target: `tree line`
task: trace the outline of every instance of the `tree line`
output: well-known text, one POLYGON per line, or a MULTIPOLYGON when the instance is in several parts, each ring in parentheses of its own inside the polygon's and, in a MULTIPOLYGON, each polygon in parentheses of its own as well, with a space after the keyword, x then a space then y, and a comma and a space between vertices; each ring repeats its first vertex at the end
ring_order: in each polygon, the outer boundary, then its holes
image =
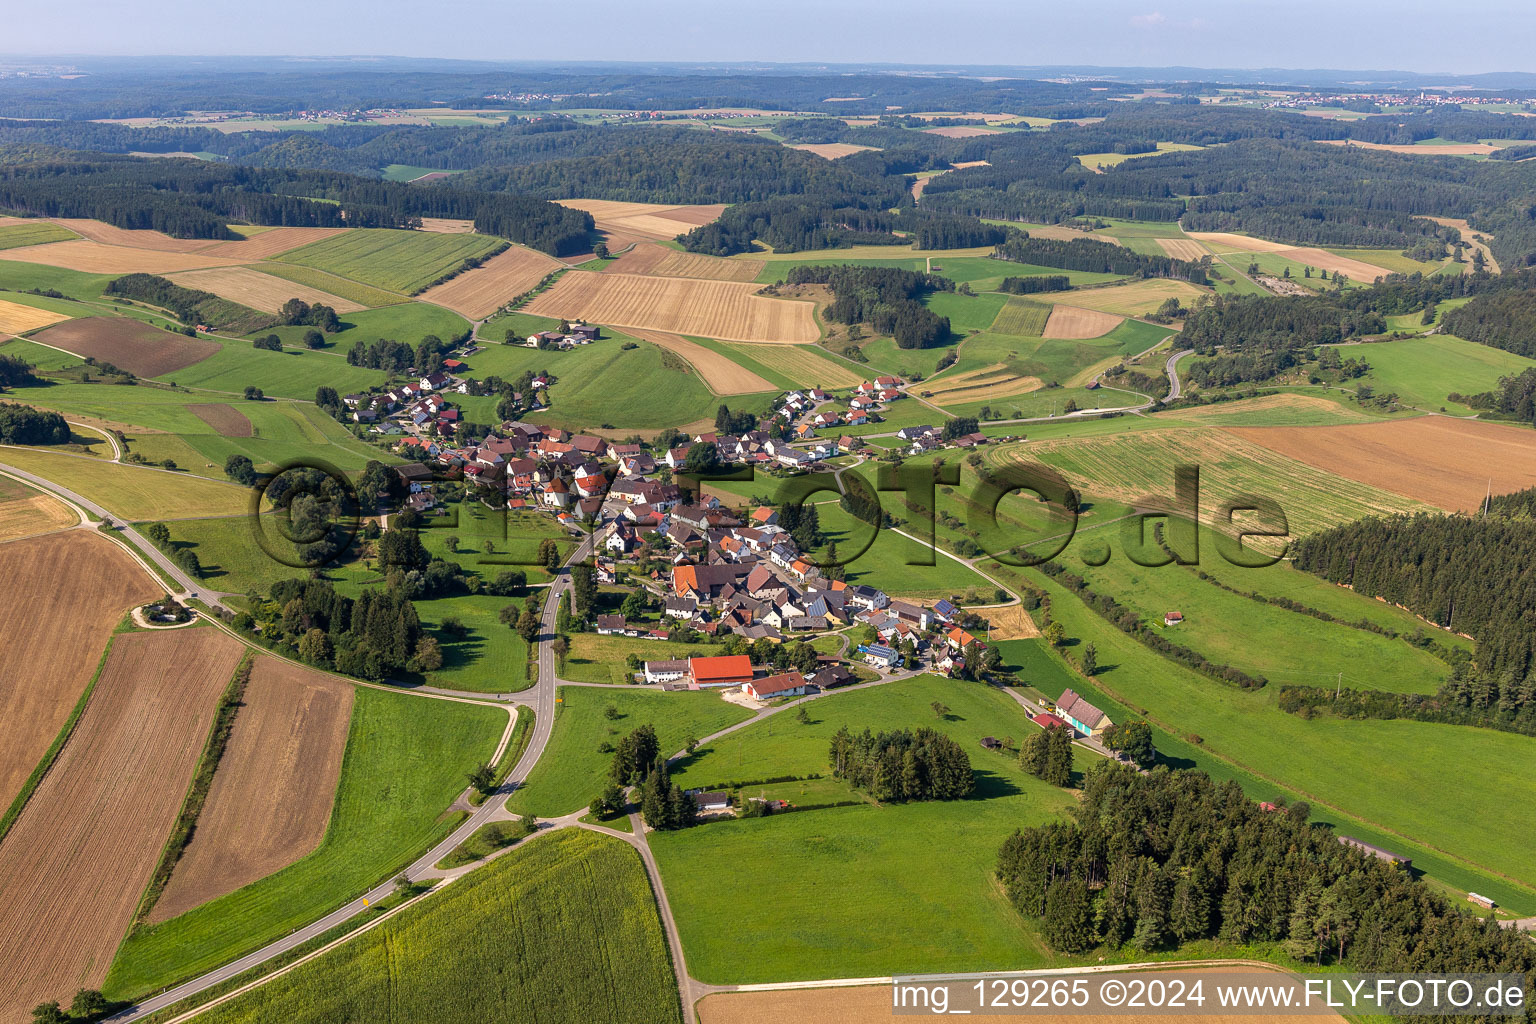
POLYGON ((797 265, 791 268, 786 278, 788 284, 824 284, 833 292, 834 300, 823 313, 828 319, 843 324, 868 323, 876 333, 892 335, 898 347, 906 349, 929 348, 946 341, 951 334, 949 318, 933 313, 917 299, 935 291, 954 291, 954 282, 938 275, 885 267, 839 265, 797 265))
POLYGON ((958 743, 944 733, 925 727, 872 734, 868 728, 856 736, 843 726, 831 739, 829 758, 835 777, 844 779, 881 801, 952 800, 967 797, 975 787, 969 757, 958 743))
POLYGON ((1113 274, 1127 276, 1175 278, 1199 285, 1209 282, 1205 270, 1201 263, 1176 259, 1166 256, 1151 256, 1138 253, 1126 247, 1091 238, 1055 239, 1030 237, 1025 232, 1013 231, 1008 239, 996 248, 995 257, 1009 261, 1076 271, 1113 274))

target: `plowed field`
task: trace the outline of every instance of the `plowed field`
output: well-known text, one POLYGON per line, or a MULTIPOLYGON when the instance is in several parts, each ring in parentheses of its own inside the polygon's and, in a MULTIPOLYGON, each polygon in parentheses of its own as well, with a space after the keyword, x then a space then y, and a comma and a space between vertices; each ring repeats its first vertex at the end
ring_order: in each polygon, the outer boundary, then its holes
POLYGON ((219 351, 219 343, 201 338, 189 338, 157 329, 139 321, 121 317, 89 317, 75 320, 49 328, 33 336, 34 341, 84 357, 93 357, 100 361, 109 362, 141 377, 152 377, 174 372, 201 361, 219 351))

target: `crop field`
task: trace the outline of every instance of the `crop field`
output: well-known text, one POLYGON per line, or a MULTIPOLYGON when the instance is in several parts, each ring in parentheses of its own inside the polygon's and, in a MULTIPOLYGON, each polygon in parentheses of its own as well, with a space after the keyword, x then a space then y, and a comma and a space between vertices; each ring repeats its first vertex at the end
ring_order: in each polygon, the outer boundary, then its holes
POLYGON ((141 377, 152 377, 184 369, 218 352, 219 343, 201 338, 190 338, 154 328, 135 320, 119 317, 90 317, 49 328, 32 337, 36 343, 64 350, 80 357, 92 357, 102 362, 109 362, 141 377))
POLYGON ((1052 315, 1063 312, 1062 307, 1053 307, 1026 299, 1011 296, 999 311, 990 328, 991 332, 1019 336, 1042 336, 1052 315))
POLYGON ((170 276, 174 282, 188 288, 205 291, 252 308, 272 313, 278 313, 289 299, 298 298, 310 304, 325 304, 340 313, 354 312, 364 308, 361 304, 317 289, 287 281, 248 267, 228 267, 186 272, 170 276))
POLYGON ((1486 143, 1455 143, 1433 138, 1420 144, 1397 145, 1365 142, 1354 140, 1317 140, 1320 144, 1353 147, 1418 156, 1461 156, 1484 155, 1497 151, 1500 147, 1486 143))
POLYGON ((1379 419, 1340 401, 1312 394, 1282 392, 1256 397, 1217 403, 1155 415, 1156 420, 1174 420, 1212 426, 1259 425, 1270 426, 1292 426, 1375 422, 1379 419))
POLYGON ((1122 321, 1121 317, 1105 312, 1073 306, 1058 305, 1052 308, 1043 332, 1044 338, 1085 339, 1100 337, 1117 327, 1122 321))
POLYGON ((708 388, 718 395, 748 394, 775 390, 775 385, 750 369, 735 362, 726 355, 676 334, 660 331, 635 329, 634 336, 675 354, 690 364, 708 388))
POLYGON ((1363 380, 1373 386, 1378 394, 1396 392, 1403 403, 1429 411, 1442 409, 1462 415, 1474 414, 1475 410, 1449 399, 1450 392, 1471 395, 1496 389, 1500 377, 1514 376, 1536 365, 1536 361, 1490 346, 1467 342, 1450 335, 1435 335, 1430 337, 1372 344, 1362 354, 1372 369, 1363 380))
POLYGON ((1198 261, 1210 252, 1199 240, 1187 238, 1166 238, 1160 237, 1153 239, 1164 254, 1175 259, 1190 261, 1198 261))
POLYGON ((957 333, 973 330, 980 331, 989 328, 1007 301, 1007 297, 992 292, 969 296, 954 292, 933 292, 923 298, 923 304, 936 314, 950 318, 952 329, 957 333))
MULTIPOLYGON (((712 788, 786 775, 828 774, 828 742, 837 729, 936 727, 964 746, 975 772, 976 791, 968 800, 884 805, 870 803, 789 813, 760 819, 725 820, 674 833, 652 833, 650 839, 684 943, 691 975, 709 983, 739 983, 950 970, 1014 969, 1041 963, 1050 955, 1030 924, 1017 916, 991 882, 998 847, 1014 828, 1053 819, 1072 803, 1071 795, 1025 774, 1014 757, 981 748, 982 736, 1025 738, 1035 728, 1009 694, 983 685, 922 676, 872 689, 829 695, 807 704, 810 722, 802 724, 780 714, 703 747, 674 774, 680 786, 712 788), (909 916, 926 922, 922 928, 869 932, 869 921, 909 916), (940 720, 930 706, 936 699, 950 708, 940 720), (749 893, 768 891, 773 899, 752 898, 749 893)), ((749 796, 765 788, 795 804, 796 782, 769 787, 742 785, 749 796)), ((847 785, 827 779, 850 802, 860 799, 847 785)), ((1078 752, 1078 770, 1085 769, 1088 755, 1078 752)))
POLYGON ((67 315, 36 307, 0 299, 0 331, 9 334, 19 334, 30 331, 69 319, 67 315))
POLYGON ((809 144, 787 145, 787 148, 795 149, 811 153, 829 160, 833 160, 859 152, 870 150, 876 148, 845 143, 826 143, 822 144, 809 144))
POLYGON ((1133 283, 1054 293, 1040 293, 1037 297, 1039 301, 1080 307, 1125 316, 1139 316, 1154 312, 1167 298, 1177 298, 1186 306, 1192 305, 1196 299, 1208 292, 1184 281, 1151 278, 1133 283))
POLYGON ((138 272, 160 274, 206 267, 234 265, 237 261, 216 257, 205 253, 170 251, 102 244, 88 239, 77 239, 29 247, 0 250, 0 260, 34 263, 87 273, 118 275, 138 272))
POLYGON ((155 230, 124 229, 99 220, 67 218, 57 218, 52 222, 61 226, 73 234, 104 245, 182 253, 193 253, 206 251, 223 243, 216 239, 180 239, 155 230))
MULTIPOLYGON (((80 521, 78 515, 67 505, 45 493, 15 482, 7 477, 0 477, 0 542, 12 541, 52 532, 76 525, 80 521)), ((4 802, 3 789, 0 789, 0 803, 4 802)))
POLYGON ((461 274, 449 281, 431 288, 419 295, 421 300, 444 306, 473 320, 483 319, 516 297, 530 290, 553 271, 564 265, 551 256, 515 245, 486 262, 480 267, 461 274))
POLYGON ((221 403, 199 403, 187 405, 187 409, 214 429, 217 434, 228 437, 253 437, 254 429, 250 421, 241 411, 230 405, 221 403))
POLYGON ((64 485, 100 505, 113 514, 131 521, 144 521, 163 516, 169 506, 183 515, 212 515, 241 513, 246 509, 248 492, 243 488, 190 476, 80 458, 48 451, 8 448, 0 461, 64 485))
POLYGON ((1536 805, 1536 783, 1524 769, 1533 750, 1531 737, 1418 722, 1344 720, 1322 717, 1307 721, 1277 710, 1278 686, 1254 692, 1235 689, 1177 666, 1106 623, 1071 594, 1036 572, 1029 575, 1052 595, 1052 618, 1062 622, 1069 636, 1090 638, 1098 646, 1098 663, 1115 667, 1098 675, 1098 688, 1126 707, 1145 708, 1153 724, 1176 736, 1197 735, 1204 741, 1199 748, 1323 808, 1358 817, 1384 835, 1388 847, 1401 836, 1431 850, 1449 864, 1530 887, 1536 880, 1536 850, 1528 841, 1536 805), (1447 764, 1486 781, 1478 787, 1447 787, 1444 782, 1447 764))
POLYGON ((465 234, 474 233, 474 220, 447 218, 423 217, 420 230, 437 233, 458 234, 465 234))
POLYGON ((1201 149, 1200 146, 1179 143, 1157 142, 1155 151, 1151 152, 1130 154, 1114 152, 1078 155, 1078 159, 1084 166, 1096 171, 1100 171, 1117 166, 1127 161, 1168 152, 1183 152, 1201 149))
POLYGON ((374 308, 394 305, 406 302, 406 297, 400 294, 372 287, 310 267, 267 261, 250 269, 322 292, 338 296, 361 307, 374 308))
POLYGON ((407 294, 421 290, 465 260, 489 251, 496 244, 491 238, 475 235, 454 235, 386 229, 357 229, 301 247, 280 256, 279 261, 313 268, 353 279, 367 285, 407 294))
POLYGON ((681 1020, 677 989, 655 900, 638 854, 623 841, 582 830, 570 829, 540 836, 366 934, 252 992, 211 1010, 202 1019, 211 1024, 312 1024, 340 1020, 395 1024, 431 1024, 474 1021, 478 1024, 516 1024, 536 1020, 544 1024, 674 1024, 681 1020), (487 958, 497 966, 488 975, 487 958))
POLYGON ((1039 377, 1015 375, 1005 364, 998 363, 954 375, 944 376, 930 386, 932 400, 935 404, 946 405, 972 401, 995 400, 1035 391, 1044 386, 1039 377))
POLYGON ((465 787, 465 773, 491 756, 508 720, 504 709, 412 697, 369 688, 356 688, 337 795, 324 838, 316 852, 270 876, 163 923, 134 932, 117 953, 105 986, 113 998, 149 992, 196 971, 211 969, 312 920, 385 879, 450 831, 458 819, 444 813, 465 787))
POLYGON ((1188 236, 1203 243, 1213 252, 1219 254, 1228 254, 1234 252, 1280 252, 1295 247, 1285 243, 1274 242, 1264 239, 1231 232, 1190 232, 1188 236))
POLYGON ((742 282, 754 281, 765 265, 760 261, 748 259, 738 260, 729 260, 707 255, 669 250, 664 250, 664 255, 649 272, 661 276, 742 282))
POLYGON ((76 531, 0 544, 0 577, 8 582, 0 596, 0 678, 28 682, 0 689, 0 720, 5 726, 5 742, 0 745, 0 809, 8 808, 67 720, 94 672, 113 627, 130 608, 159 596, 160 589, 126 553, 111 542, 76 531), (53 585, 67 576, 74 586, 53 585))
POLYGON ((79 237, 76 233, 61 225, 43 221, 33 221, 0 226, 0 250, 45 244, 79 237))
POLYGON ((790 343, 813 343, 819 335, 810 303, 757 296, 753 284, 574 271, 566 274, 550 289, 539 295, 525 308, 528 313, 558 317, 575 317, 599 323, 738 341, 790 343))
POLYGON ((738 358, 746 358, 749 366, 758 363, 790 381, 796 386, 830 389, 855 387, 865 378, 847 364, 825 354, 815 346, 757 346, 747 343, 721 343, 738 358))
POLYGON ((638 241, 671 239, 718 218, 725 208, 723 204, 689 206, 626 202, 605 200, 570 199, 557 201, 560 205, 592 213, 597 229, 607 234, 609 248, 614 251, 638 241))
MULTIPOLYGON (((549 749, 534 768, 526 782, 513 793, 507 805, 515 814, 532 813, 542 817, 560 816, 586 806, 605 786, 612 757, 598 749, 600 743, 614 743, 641 725, 653 725, 664 757, 682 751, 688 738, 701 738, 752 716, 752 711, 724 701, 717 692, 650 690, 561 686, 549 749), (604 712, 611 705, 620 717, 609 720, 604 712)), ((666 645, 658 643, 656 658, 666 645)))
POLYGON ((1230 431, 1245 440, 1328 473, 1453 511, 1472 511, 1480 506, 1490 487, 1498 494, 1536 485, 1536 448, 1527 429, 1493 423, 1431 416, 1384 423, 1310 427, 1232 427, 1230 431))
MULTIPOLYGON (((1059 469, 1076 487, 1089 494, 1131 504, 1146 496, 1159 495, 1171 501, 1175 465, 1197 464, 1201 472, 1201 522, 1210 523, 1222 502, 1239 496, 1260 495, 1278 500, 1285 512, 1291 536, 1298 536, 1366 516, 1415 511, 1426 507, 1419 502, 1361 483, 1354 483, 1268 449, 1232 431, 1200 428, 1139 431, 1134 433, 1030 442, 990 449, 984 457, 992 464, 1010 460, 1044 462, 1059 469)), ((1351 427, 1307 429, 1347 430, 1351 427)))
POLYGON ((14 1020, 45 999, 67 1000, 78 987, 98 987, 115 948, 122 939, 176 817, 211 724, 218 697, 228 683, 245 647, 211 627, 166 632, 126 634, 116 637, 94 693, 70 739, 0 847, 0 865, 10 898, 0 905, 0 952, 9 968, 0 978, 0 1015, 14 1020))
POLYGON ((193 834, 148 920, 156 924, 264 877, 311 853, 321 842, 329 820, 347 737, 354 688, 340 678, 264 656, 256 658, 232 732, 193 834))
POLYGON ((346 228, 273 227, 237 241, 221 242, 205 250, 210 255, 244 261, 266 260, 305 245, 345 233, 346 228))

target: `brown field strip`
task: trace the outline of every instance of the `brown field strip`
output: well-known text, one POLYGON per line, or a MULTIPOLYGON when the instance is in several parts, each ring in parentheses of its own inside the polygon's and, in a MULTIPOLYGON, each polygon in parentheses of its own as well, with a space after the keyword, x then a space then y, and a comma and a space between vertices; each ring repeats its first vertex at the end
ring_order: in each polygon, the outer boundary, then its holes
POLYGON ((1277 252, 1294 247, 1284 243, 1279 243, 1230 232, 1189 232, 1189 237, 1204 243, 1215 253, 1228 253, 1236 251, 1255 252, 1277 252))
POLYGON ((1342 272, 1352 280, 1367 283, 1391 273, 1390 270, 1359 260, 1343 256, 1316 247, 1292 247, 1276 251, 1276 255, 1334 273, 1342 272))
POLYGON ((1326 472, 1432 504, 1450 511, 1473 511, 1480 507, 1491 484, 1494 493, 1507 493, 1536 485, 1536 432, 1513 426, 1436 416, 1427 416, 1390 422, 1302 427, 1234 427, 1224 428, 1246 440, 1326 472))
POLYGON ((61 313, 0 299, 0 331, 9 334, 18 334, 64 321, 70 318, 68 314, 61 313))
POLYGON ((31 263, 90 273, 117 274, 137 273, 163 274, 214 266, 231 266, 240 261, 221 258, 205 253, 190 253, 106 245, 86 239, 79 239, 0 251, 0 260, 31 263))
POLYGON ((1123 318, 1109 313, 1072 306, 1057 306, 1052 309, 1042 334, 1043 338, 1071 339, 1080 340, 1101 337, 1120 325, 1123 318))
POLYGON ((746 394, 775 390, 775 386, 757 374, 737 364, 724 355, 673 333, 650 330, 633 330, 635 336, 676 354, 692 365, 706 385, 718 395, 746 394))
POLYGON ((1322 144, 1352 148, 1356 147, 1365 149, 1417 156, 1455 156, 1486 155, 1497 151, 1499 147, 1484 143, 1461 143, 1426 145, 1400 145, 1371 143, 1354 140, 1314 140, 1322 144))
POLYGON ((218 343, 203 338, 189 338, 160 330, 136 320, 120 317, 91 317, 74 320, 39 332, 32 340, 83 357, 90 357, 116 365, 141 377, 153 377, 179 370, 207 358, 220 350, 218 343))
POLYGON ((658 276, 742 282, 753 282, 765 265, 763 261, 750 259, 736 260, 664 249, 664 255, 651 272, 658 276))
POLYGON ((178 273, 170 276, 170 280, 185 287, 210 292, 220 297, 266 312, 278 313, 289 299, 298 298, 311 305, 322 304, 329 306, 339 313, 350 313, 366 308, 360 304, 317 289, 283 280, 248 267, 224 267, 178 273))
POLYGON ((841 388, 855 387, 866 378, 844 364, 827 355, 815 346, 787 346, 777 345, 766 347, 745 343, 725 343, 731 349, 742 353, 755 360, 767 362, 776 370, 803 387, 841 388))
POLYGON ((756 342, 805 343, 815 341, 820 334, 812 315, 813 303, 756 296, 755 284, 571 271, 525 307, 524 312, 555 317, 580 318, 591 322, 727 340, 756 342))
POLYGON ((444 218, 422 217, 421 222, 421 230, 434 233, 463 234, 474 233, 474 224, 472 220, 444 218))
POLYGON ((1210 252, 1199 240, 1184 238, 1159 238, 1154 239, 1166 255, 1175 259, 1197 262, 1210 252))
POLYGON ((1126 316, 1144 315, 1155 311, 1166 298, 1178 298, 1186 307, 1208 292, 1184 281, 1150 278, 1126 284, 1072 290, 1067 292, 1041 293, 1035 296, 1038 301, 1075 306, 1126 316))
POLYGON ((79 987, 99 988, 163 849, 204 746, 217 702, 245 648, 238 641, 211 627, 122 635, 116 638, 97 687, 69 742, 0 846, 0 876, 6 879, 7 899, 0 904, 0 1018, 17 1021, 43 1000, 68 1000, 79 987))
POLYGON ((7 584, 0 592, 0 684, 0 715, 5 742, 0 744, 0 808, 8 807, 59 732, 91 678, 113 628, 131 607, 151 601, 163 592, 131 557, 114 543, 83 531, 69 531, 0 545, 0 576, 7 584))
POLYGON ((1042 635, 1037 625, 1020 603, 994 610, 984 609, 980 612, 990 623, 988 640, 999 641, 1034 638, 1042 635))
POLYGON ((958 375, 943 377, 923 390, 931 391, 931 400, 940 405, 1004 398, 1035 391, 1044 385, 1039 377, 1015 375, 1003 364, 997 363, 958 375))
POLYGON ((219 239, 179 239, 158 231, 120 228, 98 220, 66 218, 54 218, 53 222, 74 231, 84 238, 101 244, 167 252, 190 253, 203 252, 221 244, 219 239))
POLYGON ((833 160, 859 152, 871 150, 877 148, 844 143, 830 143, 826 144, 786 144, 788 148, 808 152, 828 160, 833 160))
POLYGON ((253 437, 254 431, 252 423, 239 409, 225 403, 197 403, 186 406, 188 410, 215 430, 219 435, 227 437, 253 437))
MULTIPOLYGON (((76 525, 81 519, 68 505, 46 494, 16 484, 12 490, 12 481, 0 476, 0 543, 51 533, 76 525)), ((3 794, 0 794, 0 806, 4 803, 3 794)))
POLYGON ((152 924, 168 919, 266 876, 310 854, 322 841, 329 821, 346 744, 354 689, 340 678, 264 656, 256 660, 229 741, 192 837, 148 920, 152 924))
POLYGON ((345 232, 346 228, 275 227, 241 240, 223 242, 205 251, 209 255, 243 261, 252 261, 270 258, 311 243, 345 232))
POLYGON ((948 138, 965 138, 997 134, 984 128, 964 126, 946 126, 922 129, 925 133, 948 138))
POLYGON ((443 306, 474 320, 484 318, 518 296, 530 290, 549 274, 563 266, 560 262, 542 253, 516 245, 486 261, 481 267, 463 273, 420 294, 420 300, 443 306))

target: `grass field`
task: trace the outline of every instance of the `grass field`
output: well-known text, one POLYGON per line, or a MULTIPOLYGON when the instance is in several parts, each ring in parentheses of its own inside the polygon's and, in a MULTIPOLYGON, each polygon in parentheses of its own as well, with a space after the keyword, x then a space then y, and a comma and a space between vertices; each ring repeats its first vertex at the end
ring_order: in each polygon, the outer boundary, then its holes
MULTIPOLYGON (((247 385, 259 386, 268 397, 313 401, 317 386, 323 384, 333 387, 341 394, 363 391, 387 381, 387 375, 381 371, 348 365, 343 351, 334 347, 324 350, 310 350, 300 347, 289 347, 280 352, 258 349, 245 342, 223 341, 218 351, 194 365, 160 375, 158 379, 170 383, 240 396, 247 385)), ((298 329, 288 328, 271 333, 285 334, 298 329)))
POLYGON ((702 737, 752 716, 752 712, 723 700, 717 692, 615 689, 561 686, 549 750, 538 762, 525 784, 510 797, 507 808, 518 814, 532 813, 542 817, 560 816, 586 806, 606 785, 612 755, 598 750, 599 744, 613 744, 633 730, 647 724, 654 726, 665 757, 682 750, 687 739, 702 737), (618 710, 617 719, 606 718, 605 711, 610 705, 618 710))
MULTIPOLYGON (((855 519, 834 503, 818 506, 820 526, 829 541, 837 543, 839 560, 849 560, 845 570, 847 583, 874 586, 894 595, 922 597, 949 597, 977 586, 990 593, 992 586, 967 566, 941 553, 933 553, 919 542, 883 528, 877 535, 869 525, 855 519), (933 565, 914 564, 926 559, 933 560, 933 565)), ((896 495, 883 498, 895 510, 896 495)), ((865 474, 869 489, 873 491, 872 474, 865 474)), ((827 552, 824 547, 816 556, 825 558, 827 552)), ((922 536, 918 530, 907 529, 915 536, 922 536)))
POLYGON ((382 307, 407 301, 405 296, 378 288, 374 288, 312 267, 288 264, 268 260, 253 269, 288 281, 342 297, 365 307, 382 307))
POLYGON ((114 998, 139 995, 224 962, 281 935, 378 883, 449 831, 455 819, 443 813, 465 786, 465 773, 478 762, 489 759, 505 725, 506 715, 500 709, 417 698, 359 687, 356 693, 336 802, 324 840, 313 854, 273 875, 162 924, 136 932, 125 941, 111 967, 105 988, 114 998))
MULTIPOLYGON (((716 343, 743 366, 771 379, 777 378, 787 382, 789 387, 817 387, 832 389, 857 386, 864 378, 852 365, 827 355, 816 346, 758 346, 742 343, 716 343)), ((710 344, 701 338, 700 344, 710 344)))
POLYGON ((516 1024, 536 1020, 544 1024, 671 1024, 681 1020, 677 990, 656 904, 638 854, 623 841, 572 828, 535 839, 361 937, 250 994, 213 1009, 201 1018, 211 1024, 315 1024, 342 1020, 389 1024, 516 1024))
POLYGON ((990 330, 997 333, 1016 336, 1039 336, 1043 333, 1048 319, 1052 311, 1052 307, 1017 296, 1010 296, 990 326, 990 330))
POLYGON ((931 375, 940 358, 960 342, 959 336, 953 336, 946 344, 926 349, 905 349, 898 347, 891 337, 879 337, 863 343, 859 348, 866 360, 870 374, 890 374, 910 379, 919 374, 926 376, 931 375))
MULTIPOLYGON (((341 317, 342 330, 324 337, 328 347, 321 352, 334 354, 342 365, 336 372, 340 373, 347 369, 344 357, 346 351, 356 340, 371 341, 382 338, 405 342, 414 345, 427 335, 432 333, 445 341, 469 331, 469 322, 446 308, 423 302, 403 302, 347 314, 341 317)), ((277 327, 255 333, 252 338, 276 333, 288 347, 301 348, 303 335, 313 328, 303 327, 277 327)))
POLYGON ((1516 375, 1536 365, 1536 361, 1493 347, 1464 341, 1448 334, 1423 338, 1373 344, 1359 350, 1357 355, 1370 365, 1372 371, 1363 379, 1380 394, 1396 392, 1403 403, 1429 411, 1442 409, 1458 415, 1471 415, 1477 411, 1463 404, 1449 401, 1449 393, 1472 395, 1495 389, 1500 377, 1516 375))
POLYGON ((477 595, 463 595, 416 602, 424 627, 436 631, 444 656, 443 668, 427 674, 428 685, 479 692, 504 693, 522 690, 530 685, 528 673, 528 645, 519 634, 499 621, 498 612, 506 605, 520 602, 514 598, 477 595), (441 623, 448 617, 458 618, 470 630, 462 640, 440 633, 441 623))
POLYGON ((1001 294, 989 293, 967 296, 952 292, 932 292, 923 299, 924 304, 934 313, 949 318, 952 330, 957 333, 985 330, 990 327, 1008 299, 1001 294))
POLYGON ((282 254, 279 261, 310 267, 390 291, 409 294, 422 289, 469 258, 484 254, 495 246, 495 240, 485 236, 441 234, 385 229, 358 229, 282 254))
MULTIPOLYGON (((862 691, 831 695, 808 704, 809 725, 781 714, 701 749, 675 777, 681 786, 712 786, 792 774, 828 773, 827 744, 837 729, 936 727, 963 744, 976 774, 976 792, 969 800, 880 806, 871 804, 789 813, 761 819, 728 820, 650 837, 678 923, 692 976, 715 983, 884 975, 910 972, 1017 968, 1044 962, 1050 955, 1031 925, 1013 912, 991 879, 999 846, 1015 828, 1054 820, 1073 803, 1069 794, 1025 775, 1014 758, 982 749, 981 736, 1024 738, 1035 728, 1011 697, 985 685, 926 676, 862 691), (871 921, 923 920, 923 928, 871 928, 871 921), (941 721, 929 707, 935 699, 951 709, 941 721)), ((751 796, 762 790, 801 803, 830 798, 859 800, 846 784, 828 779, 797 801, 798 784, 744 787, 751 796)))
POLYGON ((17 248, 66 240, 80 237, 73 231, 60 225, 45 221, 38 221, 29 223, 19 223, 0 226, 0 249, 17 248))
POLYGON ((6 448, 1 461, 66 486, 118 516, 137 521, 163 516, 169 507, 185 515, 216 515, 240 513, 245 510, 248 498, 247 489, 190 476, 77 458, 40 449, 6 448))

